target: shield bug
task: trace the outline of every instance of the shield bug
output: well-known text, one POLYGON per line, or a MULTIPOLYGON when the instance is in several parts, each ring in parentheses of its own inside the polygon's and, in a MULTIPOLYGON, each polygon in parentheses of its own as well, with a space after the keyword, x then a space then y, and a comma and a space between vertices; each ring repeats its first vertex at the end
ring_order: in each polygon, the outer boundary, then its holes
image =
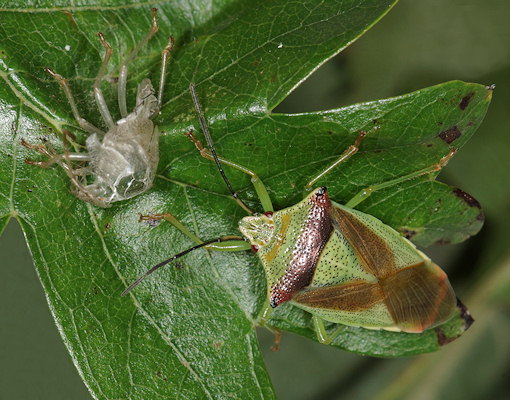
POLYGON ((173 37, 162 52, 162 62, 158 96, 149 78, 143 79, 138 86, 135 108, 128 114, 126 102, 126 89, 129 64, 134 60, 138 53, 158 31, 157 10, 152 8, 152 24, 148 33, 125 58, 120 67, 118 82, 118 100, 120 119, 114 122, 104 98, 101 88, 101 84, 112 54, 112 48, 100 31, 98 35, 105 52, 100 68, 93 85, 93 92, 101 117, 108 128, 106 132, 81 117, 67 80, 49 68, 45 70, 60 84, 69 103, 74 116, 80 127, 90 135, 86 141, 87 152, 71 153, 68 149, 68 141, 69 131, 63 130, 64 154, 59 154, 47 144, 35 145, 22 141, 25 147, 36 150, 49 158, 44 161, 25 160, 27 163, 46 168, 56 163, 65 170, 71 181, 71 190, 78 198, 100 207, 109 207, 114 202, 131 198, 148 190, 152 185, 159 160, 159 129, 151 120, 159 113, 162 103, 164 85, 170 52, 173 47, 173 37), (77 167, 74 164, 83 162, 89 165, 77 167), (87 177, 91 178, 91 183, 87 182, 87 177))
MULTIPOLYGON (((364 189, 345 205, 330 201, 326 187, 317 187, 303 200, 295 205, 275 212, 266 189, 255 173, 242 166, 217 156, 202 112, 193 85, 190 89, 209 149, 205 149, 192 133, 188 133, 202 156, 215 162, 233 197, 253 215, 242 218, 238 226, 244 237, 224 237, 204 242, 196 237, 197 245, 153 267, 124 291, 125 295, 152 272, 197 248, 204 247, 213 250, 245 250, 250 247, 257 252, 267 278, 267 306, 260 317, 263 324, 271 310, 286 302, 311 313, 318 340, 326 343, 332 340, 335 334, 328 335, 323 321, 365 328, 419 333, 444 323, 456 313, 457 300, 445 272, 399 233, 376 218, 353 208, 377 190, 442 169, 455 152, 454 148, 436 164, 410 174, 364 189), (221 165, 227 165, 249 174, 264 209, 262 214, 253 213, 232 188, 221 165)), ((356 154, 366 133, 360 132, 355 142, 329 167, 309 182, 306 187, 311 187, 323 175, 356 154)), ((156 218, 165 218, 178 227, 170 215, 156 216, 156 218)))

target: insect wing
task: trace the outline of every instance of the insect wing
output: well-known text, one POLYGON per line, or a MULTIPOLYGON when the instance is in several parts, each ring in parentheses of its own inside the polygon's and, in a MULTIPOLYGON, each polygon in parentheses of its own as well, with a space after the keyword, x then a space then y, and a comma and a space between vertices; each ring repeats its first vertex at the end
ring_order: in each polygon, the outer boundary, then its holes
MULTIPOLYGON (((311 285, 294 296, 293 303, 329 321, 369 327, 414 332, 421 332, 426 329, 440 324, 450 318, 455 310, 456 298, 445 273, 397 232, 372 216, 333 203, 332 217, 335 234, 344 238, 352 249, 363 271, 373 277, 373 280, 352 279, 351 281, 338 284, 313 286, 321 278, 322 270, 319 262, 311 285)), ((324 249, 328 249, 329 242, 324 249)))

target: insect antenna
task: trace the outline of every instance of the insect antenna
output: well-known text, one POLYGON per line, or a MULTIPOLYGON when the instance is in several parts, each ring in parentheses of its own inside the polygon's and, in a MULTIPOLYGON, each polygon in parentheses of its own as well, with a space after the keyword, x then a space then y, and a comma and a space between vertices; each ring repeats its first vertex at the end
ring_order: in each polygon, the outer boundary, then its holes
POLYGON ((230 183, 224 171, 218 158, 217 154, 213 145, 211 136, 204 116, 200 105, 198 99, 195 89, 195 86, 192 82, 189 87, 191 94, 197 113, 199 117, 200 124, 205 137, 212 156, 221 175, 227 187, 231 194, 234 198, 241 206, 243 208, 248 211, 252 214, 254 213, 239 196, 233 188, 230 183))
POLYGON ((236 236, 226 236, 209 240, 202 243, 194 246, 175 255, 170 258, 159 263, 151 268, 138 278, 127 288, 122 292, 122 296, 126 295, 131 291, 150 275, 155 271, 164 266, 175 260, 176 260, 193 251, 209 245, 215 243, 231 241, 237 241, 241 239, 236 236))

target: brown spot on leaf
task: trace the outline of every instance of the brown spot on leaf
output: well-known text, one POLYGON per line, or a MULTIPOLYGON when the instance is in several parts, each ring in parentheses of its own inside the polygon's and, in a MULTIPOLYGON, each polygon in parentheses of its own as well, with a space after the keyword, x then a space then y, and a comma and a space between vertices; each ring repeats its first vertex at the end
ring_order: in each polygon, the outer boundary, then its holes
POLYGON ((457 339, 458 336, 452 337, 451 338, 447 337, 443 330, 440 328, 435 328, 435 331, 436 333, 439 346, 443 346, 450 343, 456 339, 457 339))
POLYGON ((456 306, 459 311, 459 316, 464 322, 464 329, 458 334, 454 336, 450 337, 446 336, 445 332, 439 327, 435 328, 436 333, 439 346, 443 346, 452 342, 458 338, 464 332, 469 329, 474 322, 474 320, 470 313, 464 304, 457 298, 457 302, 456 306))
POLYGON ((438 240, 433 244, 436 245, 446 245, 452 243, 448 240, 444 239, 440 239, 438 240))
POLYGON ((163 375, 161 371, 157 371, 156 374, 156 376, 160 379, 164 381, 167 381, 167 378, 163 375))
POLYGON ((457 307, 459 310, 461 319, 463 319, 465 324, 465 330, 469 329, 472 324, 474 323, 474 319, 465 305, 457 298, 457 307))
POLYGON ((465 110, 468 106, 470 102, 472 97, 474 96, 474 92, 472 92, 465 96, 464 96, 459 104, 459 106, 461 110, 465 110))
POLYGON ((473 197, 469 194, 465 192, 460 189, 457 188, 453 190, 454 195, 460 198, 466 202, 470 207, 476 207, 480 209, 481 209, 481 206, 479 202, 473 197))
POLYGON ((453 142, 459 137, 461 136, 461 133, 457 126, 453 126, 453 127, 439 133, 438 137, 445 141, 447 144, 451 144, 453 142))

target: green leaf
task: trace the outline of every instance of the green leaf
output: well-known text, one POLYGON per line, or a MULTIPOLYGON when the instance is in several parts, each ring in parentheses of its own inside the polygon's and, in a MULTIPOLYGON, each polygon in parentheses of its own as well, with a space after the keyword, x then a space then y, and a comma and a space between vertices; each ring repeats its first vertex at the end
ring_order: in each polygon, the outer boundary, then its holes
MULTIPOLYGON (((170 211, 204 239, 237 232, 237 221, 245 214, 228 195, 212 163, 202 160, 183 133, 198 126, 187 87, 195 82, 220 154, 257 171, 264 180, 277 207, 289 206, 301 198, 304 184, 352 143, 359 129, 369 132, 358 155, 318 183, 328 185, 333 199, 342 203, 364 187, 435 164, 454 146, 459 149, 479 127, 492 93, 481 85, 451 82, 404 96, 325 112, 297 115, 270 114, 271 110, 312 71, 363 33, 392 6, 394 0, 278 1, 256 3, 245 1, 166 3, 159 5, 160 31, 130 68, 128 105, 133 103, 136 84, 147 75, 157 82, 160 65, 159 54, 171 34, 176 39, 161 118, 157 121, 162 131, 160 173, 151 192, 102 211, 72 197, 65 172, 55 167, 45 171, 23 163, 25 159, 38 156, 20 146, 20 139, 36 144, 43 135, 59 150, 62 144, 57 132, 67 125, 83 144, 85 135, 77 129, 68 104, 56 82, 42 72, 47 65, 69 78, 80 112, 93 123, 101 124, 91 91, 91 82, 100 66, 102 49, 94 34, 100 29, 115 49, 111 78, 123 56, 146 32, 150 22, 150 7, 133 3, 120 7, 106 2, 70 9, 53 2, 39 2, 37 7, 6 2, 1 10, 0 87, 0 227, 14 215, 21 223, 58 328, 84 381, 95 398, 273 398, 274 394, 261 358, 253 328, 265 297, 264 275, 255 255, 195 252, 183 259, 183 269, 165 268, 126 298, 119 295, 129 282, 148 267, 190 246, 190 241, 166 222, 154 227, 138 222, 138 214, 170 211)), ((378 192, 359 206, 423 244, 441 241, 457 242, 476 232, 481 225, 479 208, 470 198, 432 180, 430 175, 378 192)), ((406 355, 435 350, 438 346, 434 331, 416 335, 347 328, 333 344, 351 351, 384 356, 406 355)), ((282 306, 270 322, 273 326, 312 337, 309 316, 298 310, 282 306)), ((227 171, 242 196, 258 207, 247 177, 235 171, 227 171)), ((461 320, 455 318, 444 331, 453 337, 462 331, 461 320)), ((115 90, 104 84, 108 105, 115 111, 115 90)))

